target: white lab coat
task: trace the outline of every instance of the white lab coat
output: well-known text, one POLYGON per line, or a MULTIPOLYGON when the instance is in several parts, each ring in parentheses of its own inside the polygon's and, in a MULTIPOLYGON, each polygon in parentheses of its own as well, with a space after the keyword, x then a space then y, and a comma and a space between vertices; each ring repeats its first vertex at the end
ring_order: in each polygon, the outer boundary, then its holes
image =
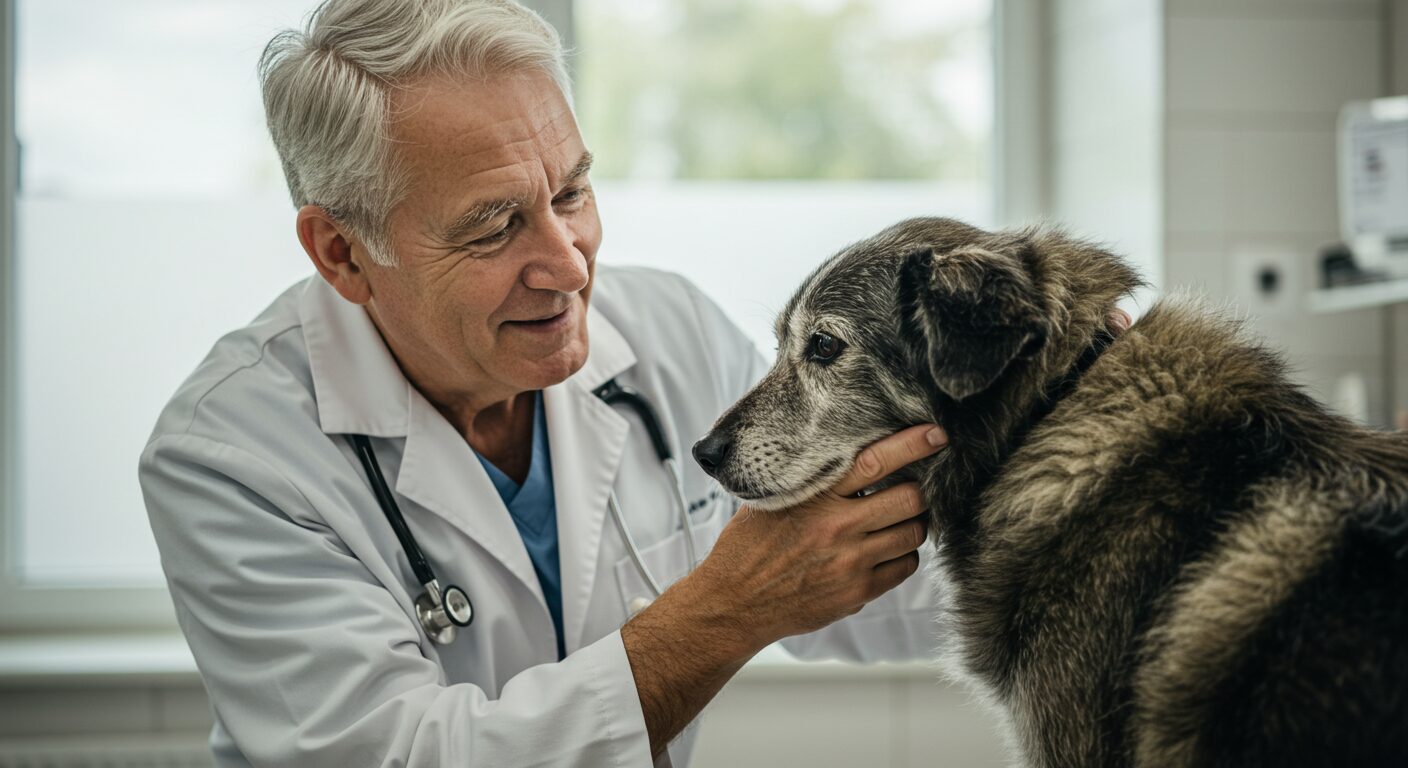
MULTIPOLYGON (((140 462, 141 484, 176 612, 210 696, 215 722, 210 743, 221 766, 646 766, 652 764, 645 723, 619 631, 632 600, 649 594, 607 514, 608 491, 615 487, 628 524, 656 577, 670 584, 688 571, 667 477, 632 411, 603 404, 591 391, 612 377, 641 391, 654 405, 680 465, 701 548, 706 552, 737 505, 687 457, 691 445, 767 368, 749 340, 700 292, 680 277, 652 270, 601 267, 589 311, 589 357, 581 370, 544 394, 556 498, 566 659, 557 662, 554 630, 535 572, 510 516, 466 441, 403 376, 363 309, 345 301, 316 275, 292 287, 250 325, 221 339, 163 412, 140 462), (463 586, 474 603, 475 621, 447 648, 430 643, 412 612, 420 588, 344 434, 368 434, 405 518, 441 582, 463 586)), ((785 644, 798 655, 864 660, 911 659, 932 653, 934 596, 920 575, 849 619, 785 644)), ((687 766, 697 728, 691 724, 656 764, 687 766)))

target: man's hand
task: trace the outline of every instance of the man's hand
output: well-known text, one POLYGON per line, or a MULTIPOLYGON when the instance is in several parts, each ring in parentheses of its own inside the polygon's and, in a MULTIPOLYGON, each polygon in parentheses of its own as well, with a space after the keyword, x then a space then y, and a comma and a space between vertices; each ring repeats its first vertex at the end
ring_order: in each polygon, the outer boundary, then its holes
MULTIPOLYGON (((906 465, 936 453, 948 440, 938 427, 923 425, 903 430, 870 446, 859 454, 849 473, 831 490, 788 510, 763 513, 743 508, 725 528, 707 559, 623 627, 621 634, 637 686, 654 755, 659 754, 743 664, 765 646, 783 637, 814 631, 854 612, 914 574, 919 561, 917 550, 926 536, 917 484, 901 484, 860 499, 853 496, 906 465)), ((1130 315, 1116 309, 1107 317, 1107 328, 1118 337, 1132 325, 1130 315)))
POLYGON ((932 424, 905 429, 868 447, 858 455, 848 474, 832 489, 789 510, 757 514, 745 506, 723 530, 709 558, 699 565, 696 580, 709 584, 707 589, 735 606, 735 622, 741 641, 754 652, 781 638, 813 631, 854 613, 913 574, 920 563, 917 551, 927 535, 918 483, 903 483, 859 499, 853 495, 910 463, 932 455, 946 443, 946 435, 932 424))
POLYGON ((920 560, 916 551, 926 538, 926 524, 917 518, 923 511, 917 484, 907 482, 859 499, 853 495, 906 465, 936 453, 946 442, 946 435, 932 424, 903 430, 864 449, 847 475, 832 489, 791 509, 764 513, 742 508, 724 529, 706 560, 620 630, 640 696, 653 753, 658 754, 745 662, 765 646, 784 637, 816 630, 855 612, 914 573, 920 560))

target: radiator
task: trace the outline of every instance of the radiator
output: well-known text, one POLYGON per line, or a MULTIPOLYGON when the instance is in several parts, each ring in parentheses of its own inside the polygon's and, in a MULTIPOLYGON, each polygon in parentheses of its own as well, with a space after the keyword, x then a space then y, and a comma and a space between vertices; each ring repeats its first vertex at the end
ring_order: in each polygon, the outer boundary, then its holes
POLYGON ((107 738, 84 737, 79 738, 33 740, 0 740, 0 768, 211 768, 214 762, 204 738, 115 737, 107 738))

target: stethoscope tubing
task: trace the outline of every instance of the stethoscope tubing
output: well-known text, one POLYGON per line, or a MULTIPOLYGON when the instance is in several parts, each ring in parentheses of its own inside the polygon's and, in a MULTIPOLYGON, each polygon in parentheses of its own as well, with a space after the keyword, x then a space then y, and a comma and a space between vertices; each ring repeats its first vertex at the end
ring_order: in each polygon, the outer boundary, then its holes
POLYGON ((608 496, 608 506, 609 510, 620 536, 626 545, 629 556, 637 570, 653 594, 657 597, 664 592, 643 561, 640 551, 628 527, 625 523, 620 508, 616 493, 613 489, 608 496))
MULTIPOLYGON (((462 610, 468 611, 467 618, 458 619, 446 609, 444 596, 433 571, 400 512, 367 436, 352 433, 349 439, 367 475, 377 501, 393 530, 417 579, 426 591, 416 599, 420 623, 434 642, 445 645, 454 640, 454 626, 468 626, 474 616, 467 596, 460 587, 446 586, 446 595, 453 589, 464 603, 462 610)), ((686 553, 691 571, 700 563, 679 467, 669 449, 659 421, 651 404, 634 389, 620 385, 613 378, 593 392, 608 405, 623 403, 635 411, 645 428, 659 459, 669 475, 672 493, 683 531, 686 553)), ((659 597, 664 590, 644 561, 639 548, 624 519, 614 488, 608 498, 609 512, 634 566, 654 596, 659 597)))
POLYGON ((349 437, 368 477, 377 500, 397 537, 419 582, 423 585, 435 580, 434 573, 415 540, 387 484, 368 437, 360 434, 354 434, 349 437))
MULTIPOLYGON (((662 463, 671 475, 673 489, 682 527, 688 562, 692 571, 699 563, 693 529, 689 515, 689 504, 684 494, 682 476, 677 463, 671 455, 665 459, 662 463)), ((660 593, 656 591, 656 598, 660 593)))

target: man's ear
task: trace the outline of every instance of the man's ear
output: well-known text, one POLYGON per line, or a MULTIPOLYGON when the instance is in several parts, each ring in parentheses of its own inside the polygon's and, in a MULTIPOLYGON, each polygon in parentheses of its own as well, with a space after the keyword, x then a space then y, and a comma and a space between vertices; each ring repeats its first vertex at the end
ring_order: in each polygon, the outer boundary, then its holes
POLYGON ((990 388, 1014 360, 1035 354, 1046 342, 1047 324, 1030 277, 1018 258, 976 247, 966 247, 940 254, 928 248, 907 255, 900 273, 901 311, 920 365, 926 365, 937 387, 958 402, 990 388))
POLYGON ((354 239, 338 221, 324 208, 312 204, 303 206, 297 213, 296 227, 300 242, 319 273, 341 296, 350 302, 361 305, 367 303, 372 296, 366 274, 354 258, 354 239))

